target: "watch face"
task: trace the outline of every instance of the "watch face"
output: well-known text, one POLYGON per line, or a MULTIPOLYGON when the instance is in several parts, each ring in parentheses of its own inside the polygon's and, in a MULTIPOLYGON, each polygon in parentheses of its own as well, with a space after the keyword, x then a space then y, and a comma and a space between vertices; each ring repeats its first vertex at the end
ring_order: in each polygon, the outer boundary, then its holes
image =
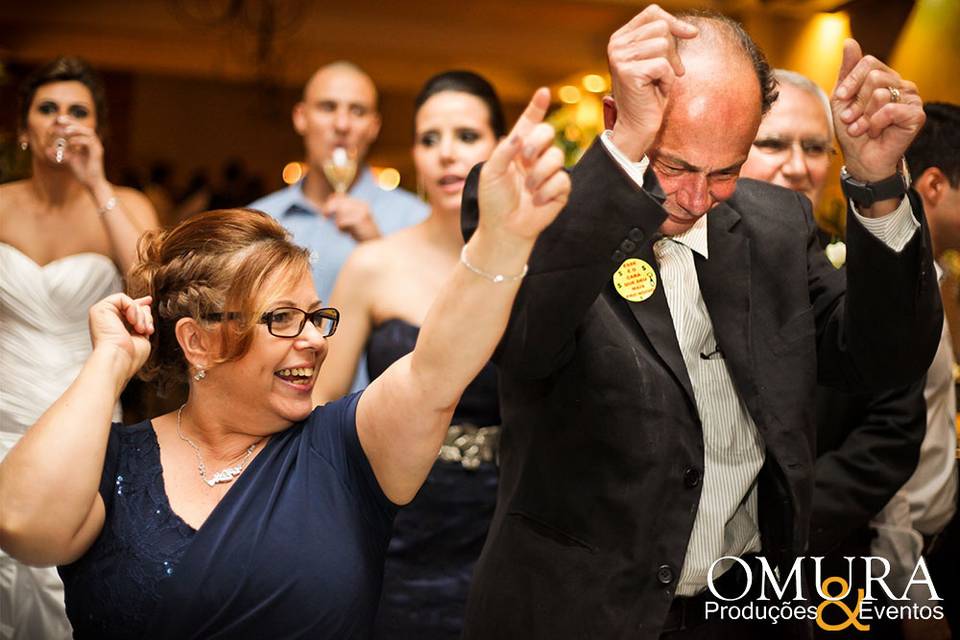
POLYGON ((841 187, 846 197, 861 206, 868 207, 878 201, 895 198, 902 195, 907 191, 909 184, 908 179, 899 171, 893 175, 880 181, 869 183, 861 182, 851 177, 844 166, 841 171, 841 187))

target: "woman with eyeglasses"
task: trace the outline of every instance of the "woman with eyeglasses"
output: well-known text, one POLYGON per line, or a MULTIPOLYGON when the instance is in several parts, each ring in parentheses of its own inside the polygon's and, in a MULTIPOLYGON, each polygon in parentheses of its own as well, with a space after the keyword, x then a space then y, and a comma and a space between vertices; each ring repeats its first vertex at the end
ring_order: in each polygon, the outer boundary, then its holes
POLYGON ((292 244, 283 229, 265 214, 243 210, 212 211, 186 220, 170 232, 150 234, 141 244, 142 261, 130 278, 129 294, 110 295, 89 312, 94 350, 74 384, 40 419, 0 465, 0 545, 25 563, 62 565, 68 613, 78 638, 368 638, 378 600, 384 557, 397 505, 411 501, 433 464, 462 391, 489 358, 504 329, 533 241, 564 205, 570 186, 550 126, 542 123, 550 92, 538 91, 510 135, 498 145, 480 176, 480 225, 427 314, 416 349, 392 365, 364 391, 318 407, 311 398, 339 315, 316 298, 307 251, 292 244), (112 407, 125 383, 140 369, 161 384, 185 379, 190 387, 187 402, 178 410, 132 426, 110 425, 112 407))
MULTIPOLYGON (((94 71, 80 59, 65 57, 44 64, 23 81, 19 93, 17 140, 20 152, 30 156, 31 177, 0 186, 0 460, 74 380, 91 351, 86 312, 97 300, 122 289, 122 277, 136 261, 136 242, 142 232, 157 225, 156 215, 148 200, 138 191, 113 185, 105 178, 102 141, 106 122, 104 90, 94 71)), ((73 637, 63 606, 63 585, 53 569, 27 568, 0 551, 0 638, 53 640, 73 637)))
MULTIPOLYGON (((426 313, 444 285, 444 275, 456 265, 463 243, 460 227, 460 208, 465 179, 472 166, 487 159, 505 132, 504 114, 495 90, 483 77, 468 71, 447 71, 429 78, 415 99, 413 156, 418 179, 432 210, 427 219, 418 225, 357 248, 341 271, 331 301, 346 314, 341 330, 332 342, 328 361, 332 369, 316 384, 315 397, 320 403, 347 393, 360 359, 365 356, 372 379, 414 348, 426 313)), ((466 600, 474 566, 484 544, 496 501, 497 484, 496 449, 500 420, 496 373, 492 364, 487 364, 467 387, 457 405, 440 454, 417 497, 397 514, 386 560, 383 591, 374 636, 386 639, 414 637, 423 640, 460 637, 466 600)))

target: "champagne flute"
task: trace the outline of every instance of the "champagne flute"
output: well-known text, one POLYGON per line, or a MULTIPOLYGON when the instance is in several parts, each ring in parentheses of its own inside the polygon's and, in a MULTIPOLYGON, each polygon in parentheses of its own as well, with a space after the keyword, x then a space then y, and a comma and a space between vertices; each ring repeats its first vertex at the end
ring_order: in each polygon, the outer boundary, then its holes
POLYGON ((323 163, 322 168, 327 179, 337 194, 345 194, 353 181, 357 171, 357 155, 355 150, 351 150, 339 145, 333 149, 331 154, 323 163))
POLYGON ((72 122, 69 118, 60 114, 55 120, 52 127, 49 131, 47 139, 52 148, 54 160, 58 165, 64 162, 68 144, 65 128, 72 122))
POLYGON ((65 152, 67 144, 66 138, 61 137, 55 139, 54 144, 55 162, 60 165, 64 160, 65 152))

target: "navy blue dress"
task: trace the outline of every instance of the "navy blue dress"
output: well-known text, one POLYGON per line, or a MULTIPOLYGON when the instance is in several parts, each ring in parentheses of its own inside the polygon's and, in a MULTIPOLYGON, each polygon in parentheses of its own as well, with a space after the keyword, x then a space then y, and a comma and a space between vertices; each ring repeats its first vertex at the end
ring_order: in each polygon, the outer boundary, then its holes
POLYGON ((112 427, 100 490, 107 510, 103 531, 88 552, 75 563, 59 568, 65 585, 67 614, 78 638, 110 639, 115 638, 369 638, 381 587, 383 561, 396 508, 381 491, 359 443, 354 422, 359 393, 316 409, 306 420, 271 438, 197 531, 172 512, 165 493, 158 445, 151 423, 112 427))
MULTIPOLYGON (((459 639, 463 624, 464 609, 474 566, 484 543, 496 503, 497 471, 494 462, 483 462, 477 469, 467 469, 462 464, 438 459, 415 499, 397 513, 386 561, 382 596, 374 636, 384 640, 415 640, 459 639)), ((481 427, 500 424, 496 371, 489 362, 465 391, 454 413, 453 423, 481 427)), ((419 327, 394 318, 373 329, 367 347, 367 365, 372 379, 379 375, 396 360, 412 351, 418 337, 419 327)))

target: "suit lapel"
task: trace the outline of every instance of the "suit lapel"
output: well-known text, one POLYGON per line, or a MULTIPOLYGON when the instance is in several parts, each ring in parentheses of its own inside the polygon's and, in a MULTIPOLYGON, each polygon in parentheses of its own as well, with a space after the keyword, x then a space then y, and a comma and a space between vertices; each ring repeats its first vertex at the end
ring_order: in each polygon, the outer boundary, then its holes
POLYGON ((628 302, 630 310, 659 356, 669 368, 678 382, 686 392, 692 405, 696 407, 692 387, 681 352, 670 312, 658 266, 654 255, 652 242, 643 244, 638 257, 654 267, 657 274, 657 285, 652 296, 641 302, 628 302))
POLYGON ((709 259, 705 259, 698 254, 694 254, 697 273, 702 295, 713 325, 715 336, 725 358, 735 385, 755 420, 759 423, 759 399, 753 377, 750 314, 751 268, 749 239, 738 231, 739 214, 723 203, 707 214, 709 259))

